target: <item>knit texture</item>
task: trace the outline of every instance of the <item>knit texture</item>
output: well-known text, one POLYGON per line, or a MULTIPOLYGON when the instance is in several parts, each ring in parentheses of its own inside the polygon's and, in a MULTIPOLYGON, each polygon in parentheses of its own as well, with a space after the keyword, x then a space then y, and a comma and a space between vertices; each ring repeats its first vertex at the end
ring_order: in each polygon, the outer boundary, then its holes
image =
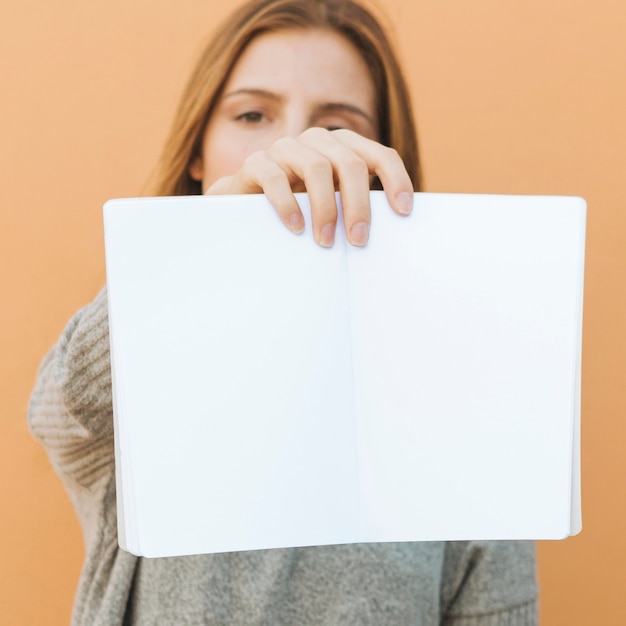
POLYGON ((120 549, 117 540, 112 404, 106 289, 89 305, 81 310, 68 324, 59 341, 42 362, 29 408, 29 421, 32 432, 45 447, 53 465, 67 489, 83 528, 86 556, 75 601, 72 624, 76 626, 158 625, 325 626, 409 625, 424 626, 535 626, 537 622, 537 595, 533 544, 529 542, 428 542, 329 546, 154 559, 138 558, 120 549))

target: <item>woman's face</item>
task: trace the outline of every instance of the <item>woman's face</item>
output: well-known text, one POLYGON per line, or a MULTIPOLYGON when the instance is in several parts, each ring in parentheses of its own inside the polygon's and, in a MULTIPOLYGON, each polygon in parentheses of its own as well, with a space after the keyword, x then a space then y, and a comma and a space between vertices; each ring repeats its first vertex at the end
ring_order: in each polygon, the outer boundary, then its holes
POLYGON ((335 32, 324 30, 298 30, 294 29, 260 35, 250 43, 235 66, 218 101, 204 133, 201 156, 192 163, 189 170, 191 177, 202 182, 203 192, 220 177, 232 175, 238 171, 247 157, 255 152, 266 149, 283 136, 297 136, 310 127, 346 128, 377 141, 376 91, 366 63, 351 42, 335 32))

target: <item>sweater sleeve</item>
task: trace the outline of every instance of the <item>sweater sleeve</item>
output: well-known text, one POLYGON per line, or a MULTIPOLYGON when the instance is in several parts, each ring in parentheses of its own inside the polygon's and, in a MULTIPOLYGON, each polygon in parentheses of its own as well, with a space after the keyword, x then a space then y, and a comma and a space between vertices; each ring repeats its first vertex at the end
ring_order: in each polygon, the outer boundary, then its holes
POLYGON ((117 539, 112 399, 107 294, 104 288, 91 303, 82 309, 70 320, 57 343, 43 359, 29 405, 29 424, 34 435, 44 446, 56 471, 64 483, 81 522, 87 552, 75 601, 72 625, 119 625, 126 622, 124 618, 137 561, 136 557, 119 549, 117 539))
POLYGON ((469 542, 451 542, 447 544, 443 567, 442 606, 444 618, 441 623, 445 626, 536 626, 538 622, 537 586, 534 543, 525 541, 473 541, 469 542))
POLYGON ((55 469, 64 480, 88 488, 105 474, 113 472, 113 424, 107 300, 104 288, 92 303, 80 310, 69 322, 56 345, 45 357, 40 367, 29 405, 29 423, 32 433, 45 447, 55 469))

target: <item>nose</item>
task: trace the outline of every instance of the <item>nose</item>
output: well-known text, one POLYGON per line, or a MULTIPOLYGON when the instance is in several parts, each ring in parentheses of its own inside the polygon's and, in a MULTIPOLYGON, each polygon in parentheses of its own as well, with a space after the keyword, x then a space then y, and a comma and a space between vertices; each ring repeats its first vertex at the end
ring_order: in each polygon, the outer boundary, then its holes
POLYGON ((287 111, 286 112, 281 131, 281 136, 294 138, 300 135, 312 125, 311 121, 307 115, 301 110, 292 109, 287 111))

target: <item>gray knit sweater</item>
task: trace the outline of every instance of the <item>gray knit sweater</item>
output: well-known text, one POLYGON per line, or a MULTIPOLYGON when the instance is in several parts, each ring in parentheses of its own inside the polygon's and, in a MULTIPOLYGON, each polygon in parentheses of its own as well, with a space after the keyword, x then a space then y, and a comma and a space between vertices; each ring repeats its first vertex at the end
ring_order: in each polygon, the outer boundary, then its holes
POLYGON ((46 448, 53 465, 63 481, 83 527, 86 556, 74 607, 73 624, 93 626, 140 625, 197 625, 210 624, 252 626, 308 625, 527 626, 537 624, 537 595, 533 543, 524 542, 475 542, 371 544, 301 548, 157 559, 138 558, 120 549, 117 544, 112 408, 106 289, 70 321, 59 341, 42 362, 28 415, 33 433, 46 448))

